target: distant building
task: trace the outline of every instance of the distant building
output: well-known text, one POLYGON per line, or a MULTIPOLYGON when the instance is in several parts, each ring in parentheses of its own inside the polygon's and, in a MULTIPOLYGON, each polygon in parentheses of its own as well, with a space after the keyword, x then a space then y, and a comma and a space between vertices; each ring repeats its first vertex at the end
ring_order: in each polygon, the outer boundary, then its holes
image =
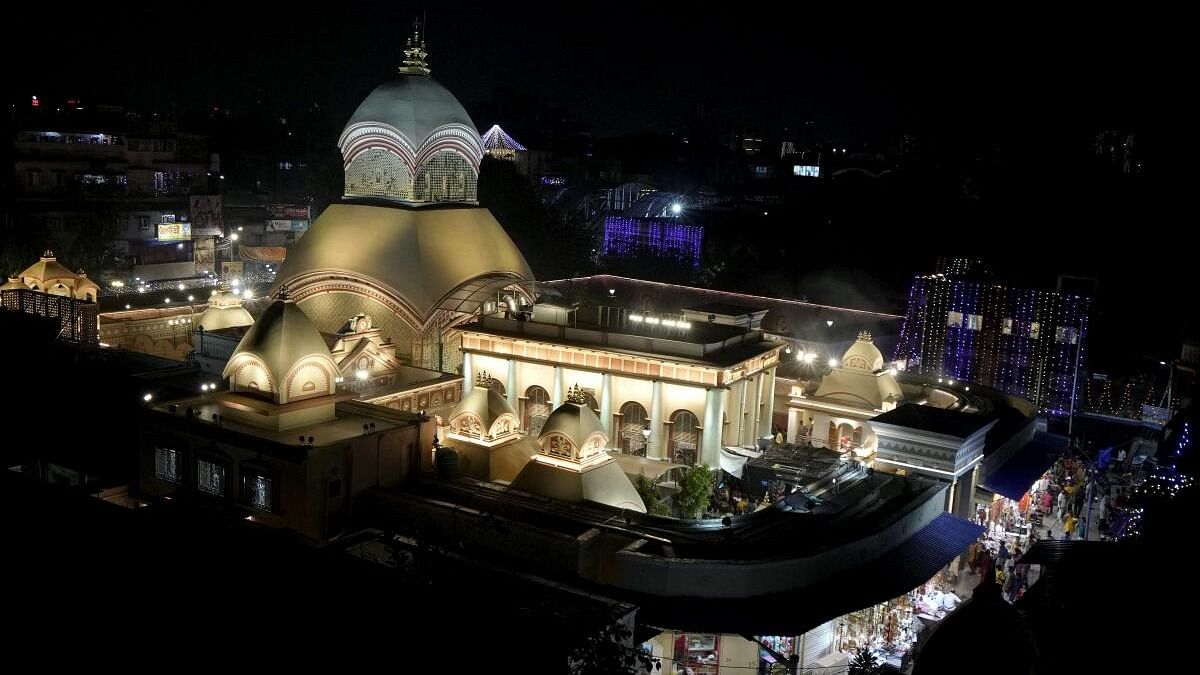
POLYGON ((188 196, 194 191, 207 191, 211 172, 220 170, 216 156, 209 153, 207 137, 178 131, 174 122, 138 120, 130 116, 83 110, 71 116, 55 116, 39 110, 20 120, 14 142, 12 170, 17 188, 14 212, 18 225, 53 238, 87 229, 98 232, 112 230, 109 241, 95 242, 98 251, 107 247, 118 264, 147 264, 193 260, 192 237, 161 239, 160 224, 175 225, 189 220, 188 196))
POLYGON ((1030 400, 1037 410, 1057 417, 1069 414, 1077 388, 1075 378, 1078 372, 1086 371, 1088 322, 1091 300, 1085 296, 1031 288, 1015 288, 995 281, 977 278, 954 267, 950 272, 915 277, 912 285, 904 324, 895 358, 908 372, 958 381, 982 384, 1030 400))
POLYGON ((527 151, 525 147, 510 136, 497 124, 491 127, 481 138, 485 152, 488 156, 498 159, 516 162, 518 158, 518 153, 523 153, 527 151))

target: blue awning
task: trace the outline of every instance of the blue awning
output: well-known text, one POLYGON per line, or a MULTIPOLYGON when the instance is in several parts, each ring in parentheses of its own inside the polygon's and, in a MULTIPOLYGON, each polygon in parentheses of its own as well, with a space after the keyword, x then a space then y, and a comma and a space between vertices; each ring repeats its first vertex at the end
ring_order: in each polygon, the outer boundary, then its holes
POLYGON ((1032 486, 1035 481, 1061 456, 1070 440, 1065 436, 1043 432, 1037 432, 1030 441, 1006 462, 988 476, 983 483, 984 488, 993 492, 1018 501, 1032 486))

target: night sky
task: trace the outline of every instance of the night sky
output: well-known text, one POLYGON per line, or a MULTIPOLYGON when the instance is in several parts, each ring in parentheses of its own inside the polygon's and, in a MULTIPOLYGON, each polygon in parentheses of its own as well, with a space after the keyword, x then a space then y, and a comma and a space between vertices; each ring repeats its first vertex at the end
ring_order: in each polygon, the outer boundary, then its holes
MULTIPOLYGON (((988 254, 998 269, 1098 276, 1112 335, 1139 335, 1136 349, 1164 358, 1177 354, 1178 338, 1197 331, 1192 258, 1179 218, 1170 207, 1180 137, 1170 119, 1187 80, 1174 74, 1185 62, 1181 20, 1104 13, 1098 6, 1082 16, 1042 7, 878 15, 866 5, 840 16, 817 13, 808 4, 771 14, 762 3, 655 5, 607 3, 584 10, 487 5, 341 2, 267 7, 221 2, 188 5, 187 15, 158 2, 137 7, 107 5, 68 15, 50 15, 31 6, 7 10, 15 38, 4 43, 11 102, 27 100, 30 93, 159 110, 216 105, 244 109, 261 99, 284 110, 316 102, 335 119, 345 119, 366 94, 395 70, 414 15, 426 10, 432 74, 465 102, 488 100, 496 87, 511 87, 565 108, 598 135, 683 130, 695 105, 704 104, 729 123, 764 126, 813 122, 820 138, 840 143, 881 142, 903 131, 914 133, 959 160, 975 155, 992 163, 995 187, 985 223, 924 222, 920 213, 903 213, 860 235, 880 278, 886 282, 929 270, 935 254, 988 254), (1136 133, 1148 167, 1134 189, 1095 184, 1079 167, 1088 160, 1097 131, 1136 133)), ((830 265, 856 265, 851 246, 831 247, 830 265)))

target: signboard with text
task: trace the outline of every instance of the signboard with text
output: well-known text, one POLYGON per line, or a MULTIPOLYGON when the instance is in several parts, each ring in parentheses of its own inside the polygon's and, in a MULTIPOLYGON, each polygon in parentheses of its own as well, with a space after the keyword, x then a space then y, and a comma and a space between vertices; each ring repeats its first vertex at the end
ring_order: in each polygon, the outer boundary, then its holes
POLYGON ((273 204, 267 206, 267 216, 268 220, 292 220, 296 219, 307 220, 311 217, 308 205, 295 205, 273 204))
POLYGON ((183 222, 181 223, 162 223, 158 224, 158 241, 183 241, 191 239, 191 230, 190 223, 183 222))

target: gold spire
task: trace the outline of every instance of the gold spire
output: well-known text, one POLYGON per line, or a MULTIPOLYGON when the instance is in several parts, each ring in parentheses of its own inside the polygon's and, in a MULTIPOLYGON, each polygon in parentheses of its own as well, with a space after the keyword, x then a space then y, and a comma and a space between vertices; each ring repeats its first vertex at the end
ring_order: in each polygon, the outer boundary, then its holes
POLYGON ((475 385, 484 388, 490 388, 492 378, 490 376, 486 371, 481 370, 476 374, 475 385))
POLYGON ((414 18, 413 33, 407 40, 402 66, 397 69, 400 74, 423 75, 427 76, 431 74, 427 62, 428 54, 420 20, 414 18))
POLYGON ((872 335, 870 331, 864 330, 859 333, 858 337, 858 341, 871 342, 872 340, 872 335))
POLYGON ((586 399, 582 391, 576 383, 568 390, 566 398, 567 402, 582 405, 586 404, 586 399))

